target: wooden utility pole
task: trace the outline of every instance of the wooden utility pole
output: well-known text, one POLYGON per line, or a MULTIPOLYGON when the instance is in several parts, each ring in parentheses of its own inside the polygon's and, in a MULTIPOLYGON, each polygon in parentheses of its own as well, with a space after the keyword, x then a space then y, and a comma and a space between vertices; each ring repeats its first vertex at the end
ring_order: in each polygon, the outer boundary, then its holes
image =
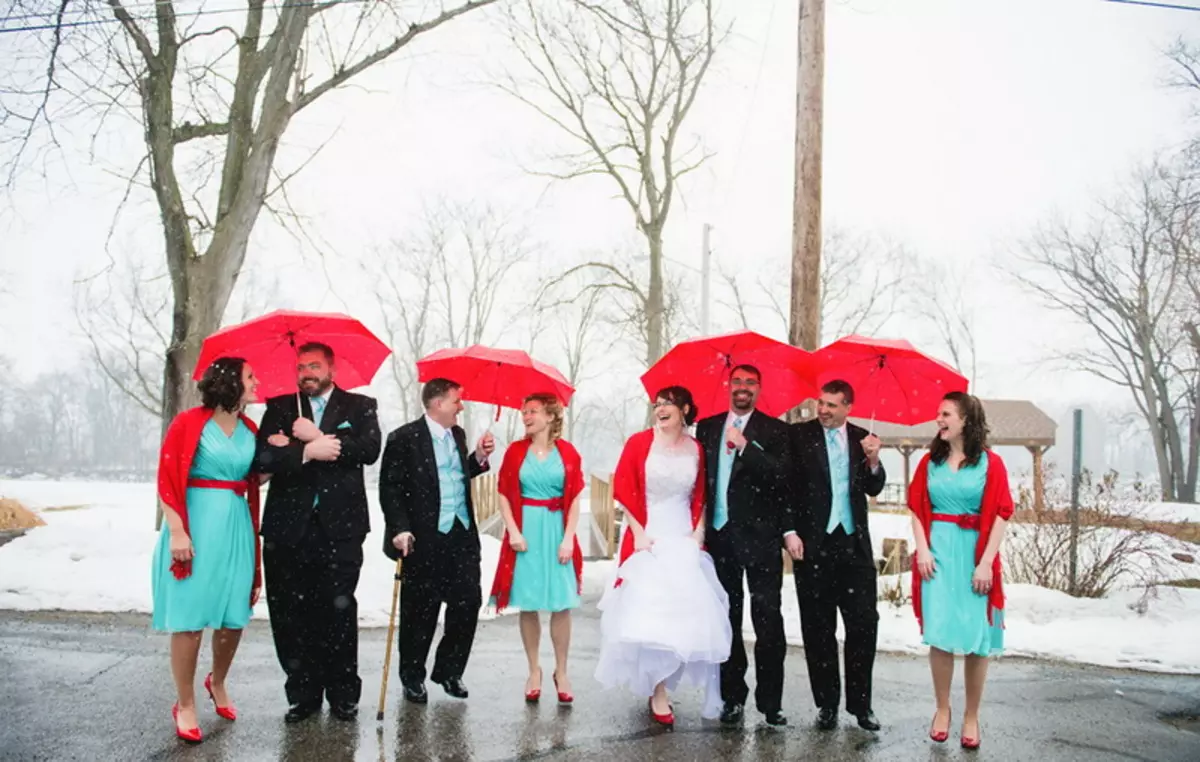
MULTIPOLYGON (((799 0, 797 68, 797 93, 795 127, 795 166, 789 343, 810 351, 817 349, 820 339, 821 305, 821 201, 825 0, 799 0)), ((811 417, 815 411, 807 407, 794 409, 789 416, 793 421, 811 417)))
POLYGON ((821 247, 822 237, 821 222, 822 145, 824 53, 825 0, 800 0, 799 4, 795 170, 789 342, 809 351, 817 349, 820 339, 821 300, 820 287, 821 247))

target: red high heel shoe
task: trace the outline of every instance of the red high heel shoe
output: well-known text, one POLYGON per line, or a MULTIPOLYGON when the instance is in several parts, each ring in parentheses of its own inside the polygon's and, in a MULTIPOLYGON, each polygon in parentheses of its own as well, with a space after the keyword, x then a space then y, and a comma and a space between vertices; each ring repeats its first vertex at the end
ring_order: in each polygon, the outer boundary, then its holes
POLYGON ((962 735, 960 742, 961 748, 965 750, 979 750, 981 743, 981 727, 977 731, 978 735, 974 738, 962 735))
POLYGON ((557 674, 555 673, 552 675, 558 699, 559 704, 564 705, 571 705, 573 702, 573 695, 570 693, 561 691, 558 686, 557 674))
POLYGON ((180 728, 178 724, 179 707, 178 703, 173 705, 172 714, 178 738, 190 744, 199 744, 202 740, 202 730, 198 727, 186 731, 180 728))
POLYGON ((204 681, 204 685, 218 715, 226 720, 233 721, 237 719, 237 712, 235 706, 222 707, 217 704, 212 688, 212 673, 209 673, 204 681))
POLYGON ((653 698, 651 697, 648 701, 648 709, 654 721, 667 727, 673 727, 674 721, 674 715, 672 710, 665 714, 660 714, 656 713, 653 707, 653 698))
POLYGON ((943 743, 948 740, 949 734, 949 726, 952 721, 952 709, 947 725, 947 730, 943 731, 933 731, 933 722, 936 722, 937 713, 936 712, 933 721, 931 721, 931 727, 929 736, 932 741, 939 743, 943 743))
POLYGON ((541 689, 540 687, 542 676, 542 672, 540 668, 538 670, 538 681, 539 687, 531 690, 527 690, 525 694, 525 701, 528 703, 535 703, 539 701, 541 693, 541 689))

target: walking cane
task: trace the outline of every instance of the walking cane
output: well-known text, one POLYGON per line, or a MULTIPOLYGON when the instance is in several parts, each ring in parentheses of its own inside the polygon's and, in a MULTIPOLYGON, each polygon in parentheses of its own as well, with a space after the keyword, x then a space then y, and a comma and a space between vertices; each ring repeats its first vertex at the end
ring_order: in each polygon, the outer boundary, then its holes
POLYGON ((387 637, 387 649, 385 656, 377 717, 377 722, 383 723, 390 663, 400 587, 402 564, 402 558, 398 558, 395 566, 393 597, 387 637))

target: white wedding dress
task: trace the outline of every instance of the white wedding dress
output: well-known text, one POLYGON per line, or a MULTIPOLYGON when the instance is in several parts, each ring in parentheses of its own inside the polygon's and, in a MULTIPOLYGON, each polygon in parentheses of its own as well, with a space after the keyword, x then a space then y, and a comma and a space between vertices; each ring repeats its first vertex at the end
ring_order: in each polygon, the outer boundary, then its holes
POLYGON ((719 682, 720 664, 729 658, 732 635, 728 614, 728 597, 718 580, 711 557, 692 540, 691 497, 697 474, 699 453, 691 439, 676 451, 662 451, 653 446, 646 463, 647 520, 646 535, 654 541, 650 550, 633 553, 617 571, 622 580, 620 586, 609 586, 598 605, 602 613, 600 653, 595 678, 607 688, 626 686, 636 695, 650 697, 657 683, 664 681, 672 691, 683 681, 706 688, 702 717, 717 718, 722 710, 719 682))

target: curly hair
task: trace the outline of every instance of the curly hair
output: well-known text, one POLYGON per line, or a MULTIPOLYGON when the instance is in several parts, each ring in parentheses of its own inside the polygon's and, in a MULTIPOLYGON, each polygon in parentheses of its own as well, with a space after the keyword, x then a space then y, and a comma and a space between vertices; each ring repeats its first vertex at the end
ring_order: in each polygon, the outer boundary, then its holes
POLYGON ((547 393, 538 393, 527 396, 523 401, 523 405, 533 401, 541 404, 546 414, 550 416, 549 431, 549 441, 553 442, 562 437, 564 423, 564 409, 560 401, 555 395, 547 393))
MULTIPOLYGON (((963 435, 964 465, 971 466, 978 464, 984 451, 988 449, 988 438, 989 430, 983 405, 977 397, 964 392, 956 392, 945 394, 943 401, 953 402, 964 421, 963 435)), ((950 455, 950 444, 936 434, 930 446, 932 462, 940 464, 944 463, 950 455)))
POLYGON ((686 387, 676 385, 665 387, 657 392, 655 399, 662 399, 679 408, 683 416, 684 426, 692 426, 698 416, 698 410, 691 393, 686 387))
POLYGON ((243 372, 246 361, 239 357, 224 357, 216 360, 206 369, 198 385, 203 407, 212 410, 219 408, 231 413, 238 413, 241 409, 245 386, 243 382, 243 372))

